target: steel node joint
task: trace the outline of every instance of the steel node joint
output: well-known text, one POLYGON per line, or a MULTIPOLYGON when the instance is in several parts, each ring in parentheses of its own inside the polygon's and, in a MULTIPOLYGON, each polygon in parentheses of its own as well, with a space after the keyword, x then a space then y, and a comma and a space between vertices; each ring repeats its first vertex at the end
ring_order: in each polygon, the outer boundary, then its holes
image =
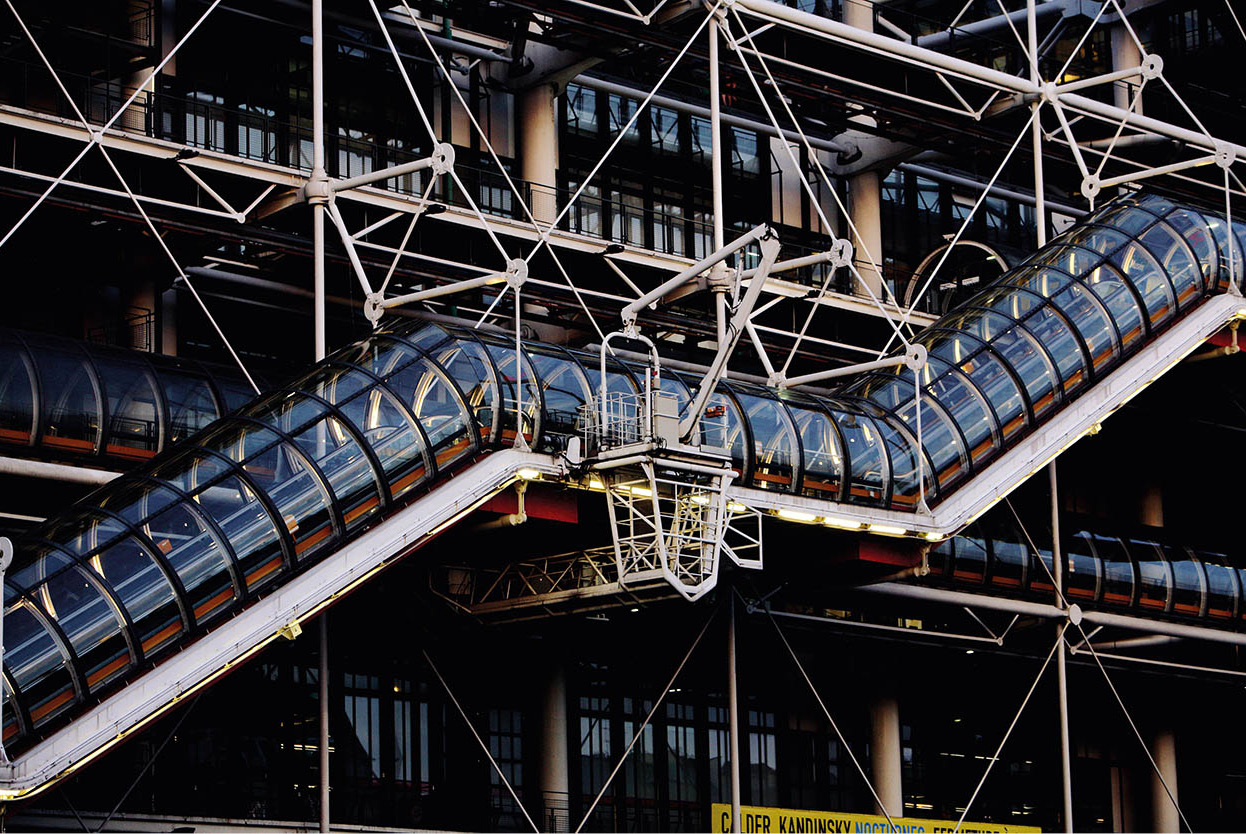
POLYGON ((376 327, 384 313, 385 308, 384 303, 384 297, 380 292, 369 293, 364 302, 364 316, 376 327))
POLYGON ((1159 54, 1149 53, 1142 62, 1139 69, 1143 78, 1147 80, 1152 80, 1158 77, 1162 74, 1164 66, 1163 58, 1159 54))
POLYGON ((301 190, 304 201, 312 205, 327 205, 332 197, 333 192, 330 180, 323 169, 319 169, 312 172, 310 177, 301 190))
POLYGON ((1237 153, 1235 148, 1232 144, 1222 141, 1216 141, 1214 145, 1214 164, 1223 169, 1227 170, 1233 165, 1237 158, 1237 153))
POLYGON ((508 260, 505 272, 507 286, 514 290, 520 289, 524 284, 528 277, 528 263, 524 259, 518 258, 508 260))
POLYGON ((904 363, 907 368, 915 372, 922 370, 926 365, 928 357, 928 353, 926 347, 920 344, 912 344, 907 348, 904 358, 904 363))
POLYGON ((455 164, 455 150, 452 144, 443 142, 436 145, 433 150, 431 156, 431 167, 434 175, 439 176, 452 172, 455 164))
POLYGON ((829 261, 833 267, 839 268, 848 267, 853 263, 854 253, 854 247, 850 240, 846 238, 841 238, 835 242, 827 254, 829 261))

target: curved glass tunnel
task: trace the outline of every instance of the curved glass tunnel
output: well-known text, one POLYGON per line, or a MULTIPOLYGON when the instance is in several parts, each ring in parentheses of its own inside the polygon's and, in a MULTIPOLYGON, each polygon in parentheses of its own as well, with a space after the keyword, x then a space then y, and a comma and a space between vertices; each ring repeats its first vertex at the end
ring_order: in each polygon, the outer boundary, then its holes
MULTIPOLYGON (((518 368, 512 340, 409 320, 341 349, 301 376, 203 427, 188 417, 178 424, 170 395, 151 395, 151 408, 165 420, 152 452, 184 433, 191 436, 94 493, 23 540, 5 585, 4 740, 17 748, 31 743, 274 588, 487 450, 511 445, 520 432, 536 450, 558 450, 576 430, 576 413, 601 386, 599 356, 542 344, 526 344, 518 368)), ((1241 247, 1226 234, 1224 221, 1149 195, 1113 203, 1008 272, 920 335, 931 359, 921 377, 922 449, 915 442, 916 383, 910 370, 863 374, 824 398, 723 381, 710 399, 703 440, 728 452, 744 486, 872 507, 911 511, 918 505, 922 470, 928 502, 939 501, 1210 295, 1227 289, 1230 256, 1241 273, 1241 247)), ((120 444, 127 406, 114 379, 161 380, 159 365, 110 378, 114 364, 54 344, 43 358, 33 345, 8 338, 0 399, 1 426, 31 448, 52 438, 80 441, 84 454, 104 455, 120 444), (83 380, 59 395, 45 395, 41 368, 61 361, 83 380)), ((636 393, 643 371, 612 361, 603 380, 609 392, 636 393)), ((666 371, 661 385, 686 407, 696 380, 666 371)), ((213 391, 216 414, 229 406, 228 394, 213 391)))
POLYGON ((105 467, 126 468, 150 458, 254 398, 252 387, 237 371, 182 358, 116 348, 46 335, 0 328, 0 455, 41 457, 76 463, 92 462, 105 467))
MULTIPOLYGON (((1121 537, 1084 531, 1062 537, 1061 547, 1064 575, 1064 594, 1070 603, 1115 609, 1129 609, 1142 616, 1167 615, 1184 618, 1196 618, 1228 624, 1246 616, 1246 564, 1224 554, 1142 538, 1121 537)), ((1053 597, 1051 549, 1030 550, 1019 530, 999 535, 986 535, 972 528, 968 533, 941 542, 930 551, 930 581, 959 587, 972 586, 1003 595, 1032 597, 1048 603, 1053 597)))

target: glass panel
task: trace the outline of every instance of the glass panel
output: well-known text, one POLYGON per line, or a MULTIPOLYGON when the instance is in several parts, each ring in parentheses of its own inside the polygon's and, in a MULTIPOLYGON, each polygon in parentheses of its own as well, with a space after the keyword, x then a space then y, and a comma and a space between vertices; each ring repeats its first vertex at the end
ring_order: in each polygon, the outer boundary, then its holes
POLYGON ((1202 552, 1198 554, 1203 562, 1208 582, 1208 595, 1207 616, 1219 618, 1228 618, 1233 616, 1239 595, 1238 580, 1228 560, 1224 555, 1202 552))
POLYGON ((355 396, 372 384, 372 379, 365 374, 355 369, 335 364, 324 363, 315 367, 311 371, 287 386, 318 397, 332 404, 339 404, 355 396))
POLYGON ((105 442, 106 454, 137 460, 151 458, 159 448, 161 429, 155 378, 146 367, 130 358, 122 361, 96 354, 95 361, 108 402, 109 424, 105 442))
POLYGON ((35 389, 33 368, 28 362, 25 350, 16 344, 0 343, 0 443, 26 445, 31 443, 35 426, 35 409, 34 405, 35 389))
POLYGON ((412 410, 428 438, 438 469, 442 470, 473 452, 475 439, 471 430, 471 416, 455 387, 432 362, 422 359, 387 377, 386 384, 412 410))
POLYGON ((717 389, 708 399, 701 419, 698 425, 701 444, 728 453, 733 462, 733 466, 738 474, 743 474, 746 467, 746 436, 744 422, 734 399, 717 389))
POLYGON ((1018 385, 999 358, 989 351, 982 350, 960 365, 960 369, 977 388, 991 405, 1000 424, 1001 439, 1005 442, 1026 426, 1026 415, 1024 398, 1018 385))
POLYGON ((71 517, 46 529, 42 537, 58 545, 70 555, 81 556, 96 548, 107 544, 128 532, 122 523, 108 516, 86 512, 80 515, 71 517))
POLYGON ((1110 313, 1117 327, 1122 348, 1126 350, 1143 335, 1143 316, 1136 297, 1123 278, 1114 268, 1104 265, 1097 268, 1085 277, 1085 283, 1098 297, 1110 313))
POLYGON ((293 541, 296 559, 304 559, 330 540, 333 533, 330 494, 302 455, 288 444, 282 443, 270 447, 248 459, 244 467, 252 482, 267 495, 274 505, 293 541))
POLYGON ((7 581, 13 584, 18 590, 26 591, 75 561, 67 555, 49 545, 40 542, 30 543, 18 541, 13 563, 7 577, 7 581))
POLYGON ((983 539, 963 536, 959 536, 954 539, 952 566, 952 576, 959 580, 981 583, 985 577, 988 555, 987 545, 983 539))
POLYGON ((175 593, 162 570, 152 557, 134 538, 130 537, 93 556, 89 562, 90 566, 109 585, 128 613, 145 658, 149 658, 170 643, 183 632, 183 624, 175 593))
POLYGON ((1093 369, 1098 370, 1119 355, 1116 330, 1110 318, 1097 298, 1080 283, 1072 283, 1051 300, 1075 326, 1090 352, 1093 369))
POLYGON ((328 481, 338 504, 348 531, 355 529, 381 510, 381 492, 371 465, 363 451, 341 422, 334 417, 328 417, 319 423, 310 427, 295 437, 296 443, 317 465, 328 481))
POLYGON ((839 409, 832 401, 831 412, 844 439, 846 456, 849 470, 847 501, 855 503, 879 506, 885 500, 887 484, 887 463, 883 460, 882 440, 871 418, 839 409))
POLYGON ((252 490, 239 477, 231 476, 197 494, 194 499, 215 521, 225 536, 237 561, 239 570, 247 587, 253 590, 276 578, 284 566, 284 560, 279 533, 269 514, 252 490))
POLYGON ((348 401, 340 406, 345 416, 363 436, 376 456, 390 486, 391 495, 396 498, 429 478, 430 457, 423 437, 412 420, 388 391, 376 387, 348 401))
POLYGON ((1007 286, 999 286, 984 292, 967 303, 971 305, 992 309, 1015 320, 1020 320, 1024 318, 1037 308, 1043 305, 1043 299, 1033 293, 1007 286))
POLYGON ((1095 550, 1102 562, 1103 570, 1103 586, 1102 601, 1125 606, 1132 605, 1135 586, 1135 573, 1133 563, 1128 553, 1118 539, 1093 535, 1086 536, 1093 543, 1095 550))
POLYGON ((476 420, 482 442, 487 443, 497 440, 500 429, 499 394, 491 363, 487 359, 483 348, 474 342, 460 341, 451 344, 435 353, 434 357, 446 370, 466 399, 466 404, 476 420))
POLYGON ((990 542, 993 553, 990 582, 994 586, 1010 588, 1020 588, 1024 581, 1027 564, 1029 563, 1029 552, 1025 545, 996 538, 990 542))
POLYGON ((161 513, 145 524, 143 530, 161 552, 177 574, 184 588, 196 622, 202 623, 225 611, 235 597, 235 590, 224 548, 191 502, 182 502, 161 513))
POLYGON ((134 480, 121 480, 113 482, 100 498, 100 506, 137 525, 147 518, 181 499, 176 493, 164 486, 150 482, 134 480))
POLYGON ((1163 550, 1172 568, 1173 578, 1173 603, 1171 609, 1174 613, 1195 616, 1201 616, 1206 592, 1206 579, 1201 562, 1189 551, 1181 547, 1164 546, 1163 550))
POLYGON ((1165 223, 1160 223, 1148 230, 1141 238, 1141 242, 1165 270, 1176 294, 1177 305, 1183 308, 1202 294, 1202 272, 1193 255, 1180 236, 1165 223))
POLYGON ((992 341, 992 345, 1021 381, 1025 387, 1034 416, 1039 417, 1056 404, 1052 367, 1045 353, 1034 340, 1030 333, 1018 325, 1002 333, 992 341))
POLYGON ((797 453, 797 443, 795 429, 785 409, 779 402, 743 392, 737 390, 736 395, 748 419, 754 446, 754 463, 751 486, 759 489, 795 492, 795 461, 797 453))
POLYGON ((260 403, 247 410, 250 415, 286 434, 294 434, 323 417, 329 411, 325 405, 303 394, 292 392, 283 392, 266 398, 260 403))
POLYGON ((1220 265, 1217 247, 1205 220, 1197 213, 1179 208, 1166 217, 1166 222, 1174 228, 1184 238, 1198 260, 1204 287, 1212 286, 1219 272, 1220 265))
MULTIPOLYGON (((959 435, 953 428, 951 419, 935 400, 925 393, 922 397, 922 442, 935 470, 937 482, 942 489, 968 473, 968 458, 959 435)), ((916 407, 911 399, 897 411, 897 415, 903 420, 912 434, 916 437, 916 407)))
POLYGON ((203 451, 192 449, 187 449, 155 467, 151 474, 184 492, 191 492, 220 477, 230 471, 228 464, 218 458, 203 451))
POLYGON ((789 407, 800 435, 803 452, 803 474, 801 484, 801 493, 807 496, 829 500, 838 500, 842 476, 843 464, 838 437, 829 416, 814 407, 805 407, 789 402, 789 407))
POLYGON ((1098 220, 1102 224, 1114 227, 1129 236, 1133 237, 1138 235, 1147 227, 1155 223, 1157 219, 1155 215, 1142 209, 1126 206, 1120 206, 1103 213, 1098 220))
POLYGON ((536 350, 530 350, 530 355, 540 377, 544 394, 546 427, 548 431, 563 434, 574 434, 579 408, 588 402, 590 396, 587 377, 570 358, 552 355, 536 350))
POLYGON ((224 378, 218 374, 212 379, 224 401, 223 411, 227 414, 232 412, 251 402, 257 395, 253 388, 244 380, 238 379, 224 378))
POLYGON ((126 670, 130 663, 129 649, 122 631, 122 621, 106 597, 81 567, 75 566, 54 576, 31 593, 46 614, 56 620, 72 646, 77 657, 88 687, 93 690, 103 686, 126 670))
POLYGON ((1109 254, 1124 245, 1129 240, 1126 236, 1115 230, 1095 225, 1086 225, 1075 228, 1064 242, 1068 244, 1076 244, 1101 255, 1109 254))
POLYGON ((1080 277, 1090 270, 1102 260, 1102 256, 1097 253, 1081 247, 1069 245, 1054 245, 1049 248, 1040 249, 1027 263, 1038 265, 1045 265, 1055 267, 1074 277, 1080 277))
MULTIPOLYGON (((892 495, 891 506, 896 509, 910 510, 916 507, 921 497, 918 479, 918 459, 915 453, 916 441, 902 429, 892 424, 891 420, 883 415, 881 411, 875 415, 875 421, 885 442, 890 462, 892 495)), ((927 488, 929 492, 929 467, 926 467, 927 488)))
POLYGON ((1050 306, 1045 306, 1025 320, 1024 326, 1047 351, 1054 361, 1059 372, 1065 394, 1071 393, 1084 385, 1087 381, 1085 355, 1076 337, 1066 321, 1050 306))
MULTIPOLYGON (((501 434, 502 442, 512 442, 515 437, 516 409, 519 402, 516 387, 516 357, 514 348, 493 344, 486 344, 487 349, 493 359, 506 394, 504 408, 506 416, 501 434)), ((524 354, 522 362, 522 431, 525 439, 531 443, 539 429, 540 411, 540 385, 530 361, 524 354)))
POLYGON ((1159 546, 1151 542, 1143 542, 1130 540, 1127 546, 1136 560, 1140 576, 1138 604, 1142 607, 1167 610, 1171 595, 1171 578, 1169 564, 1162 556, 1159 546))
MULTIPOLYGON (((7 608, 4 617, 5 645, 4 664, 12 674, 34 726, 39 727, 73 704, 75 696, 69 661, 34 610, 29 600, 21 600, 7 608)), ((6 598, 11 595, 6 587, 6 598)))
POLYGON ((1241 282, 1243 271, 1243 263, 1240 248, 1236 240, 1231 240, 1227 232, 1224 218, 1214 215, 1205 215, 1204 217, 1216 243, 1219 258, 1220 272, 1216 286, 1223 288, 1227 287, 1231 275, 1241 282))
POLYGON ((1094 600, 1098 592, 1099 578, 1099 561, 1095 556, 1087 535, 1083 533, 1067 539, 1064 544, 1066 559, 1066 572, 1064 586, 1065 596, 1071 599, 1094 600))
POLYGON ((962 431, 972 461, 976 463, 991 455, 998 447, 995 423, 984 401, 977 391, 944 361, 931 357, 922 373, 924 387, 947 411, 962 431))
POLYGON ((43 419, 42 444, 61 452, 90 453, 97 451, 100 438, 101 408, 93 378, 85 357, 65 352, 43 344, 33 343, 32 353, 38 371, 42 394, 40 411, 43 419))
POLYGON ((179 442, 205 427, 220 416, 210 385, 205 378, 157 369, 157 379, 162 389, 168 408, 168 433, 166 444, 179 442))
POLYGON ((1132 242, 1114 255, 1110 259, 1133 284, 1142 299, 1153 327, 1171 318, 1174 313, 1173 291, 1163 271, 1155 261, 1138 242, 1132 242))

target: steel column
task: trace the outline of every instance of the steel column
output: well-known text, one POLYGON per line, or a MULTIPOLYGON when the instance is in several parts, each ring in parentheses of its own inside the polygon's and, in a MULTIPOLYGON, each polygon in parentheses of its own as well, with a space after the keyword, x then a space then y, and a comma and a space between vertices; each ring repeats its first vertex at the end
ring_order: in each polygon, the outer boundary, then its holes
POLYGON ((729 734, 729 757, 730 761, 732 832, 741 832, 741 780, 739 730, 739 713, 737 672, 735 598, 729 590, 728 599, 729 611, 727 649, 727 683, 729 734))
MULTIPOLYGON (((319 715, 318 759, 319 831, 330 831, 330 780, 328 684, 328 633, 327 612, 319 617, 318 701, 319 715)), ((310 180, 321 183, 326 181, 324 139, 324 53, 323 0, 312 0, 312 75, 313 167, 310 180)), ((327 352, 326 324, 325 239, 325 200, 316 200, 312 203, 313 225, 314 317, 314 354, 317 361, 323 359, 327 352)))
POLYGON ((1180 814, 1177 805, 1177 775, 1175 751, 1175 734, 1169 727, 1156 732, 1152 744, 1152 750, 1158 772, 1152 771, 1152 830, 1158 832, 1180 832, 1180 814))

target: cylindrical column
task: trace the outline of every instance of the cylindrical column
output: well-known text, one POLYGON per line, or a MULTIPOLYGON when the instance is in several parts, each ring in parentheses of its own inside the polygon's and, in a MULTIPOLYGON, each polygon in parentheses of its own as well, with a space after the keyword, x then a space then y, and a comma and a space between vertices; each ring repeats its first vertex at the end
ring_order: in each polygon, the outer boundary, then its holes
MULTIPOLYGON (((871 264, 870 257, 881 266, 882 260, 881 200, 881 183, 878 171, 864 171, 850 176, 848 187, 850 219, 856 230, 857 239, 853 240, 855 265, 865 284, 874 295, 882 298, 883 277, 871 264)), ((846 24, 870 32, 874 31, 874 4, 863 0, 846 0, 843 4, 843 20, 846 24)), ((867 115, 853 117, 850 121, 874 126, 874 120, 867 115)), ((862 292, 861 288, 853 288, 858 292, 862 292)))
POLYGON ((1152 771, 1152 830, 1159 832, 1180 832, 1180 817, 1176 803, 1177 799, 1177 776, 1175 746, 1175 735, 1171 729, 1165 727, 1154 734, 1151 752, 1159 772, 1152 771))
MULTIPOLYGON (((327 612, 319 616, 319 747, 318 751, 319 831, 330 831, 330 764, 328 630, 327 612)), ((311 0, 312 64, 313 180, 323 181, 325 177, 324 128, 324 55, 323 0, 311 0)), ((325 264, 325 203, 318 200, 313 203, 314 346, 315 360, 322 360, 327 352, 325 309, 326 305, 325 264)))
MULTIPOLYGON (((1117 23, 1110 27, 1112 63, 1112 71, 1138 67, 1142 60, 1141 52, 1129 31, 1123 23, 1117 23)), ((1134 78, 1118 81, 1113 84, 1114 106, 1127 110, 1140 79, 1134 78)), ((1143 113, 1142 103, 1140 100, 1135 110, 1139 115, 1143 113)))
POLYGON ((731 832, 741 832, 741 776, 739 732, 739 716, 736 645, 735 600, 730 596, 728 602, 729 608, 727 658, 728 663, 727 676, 727 687, 731 792, 731 804, 732 808, 731 825, 731 832))
POLYGON ((532 183, 531 208, 537 221, 549 223, 557 217, 556 176, 558 161, 557 116, 557 87, 553 84, 539 84, 517 95, 520 161, 521 177, 532 183))
POLYGON ((538 780, 541 806, 534 815, 543 831, 552 832, 565 832, 569 830, 569 748, 566 682, 564 665, 556 662, 550 669, 543 694, 541 723, 542 741, 538 780))
POLYGON ((881 204, 881 191, 880 178, 877 171, 863 171, 852 176, 849 181, 850 214, 858 239, 853 241, 855 249, 855 263, 863 281, 874 295, 881 298, 883 282, 882 275, 874 266, 870 259, 881 264, 882 257, 881 204))
POLYGON ((319 711, 318 760, 319 810, 319 830, 324 833, 330 831, 330 764, 329 699, 328 640, 327 613, 322 613, 319 618, 319 629, 318 707, 319 711))
POLYGON ((876 804, 875 813, 888 815, 893 819, 903 816, 902 757, 902 748, 898 701, 893 694, 879 694, 870 705, 871 742, 870 755, 873 784, 881 805, 876 804))

